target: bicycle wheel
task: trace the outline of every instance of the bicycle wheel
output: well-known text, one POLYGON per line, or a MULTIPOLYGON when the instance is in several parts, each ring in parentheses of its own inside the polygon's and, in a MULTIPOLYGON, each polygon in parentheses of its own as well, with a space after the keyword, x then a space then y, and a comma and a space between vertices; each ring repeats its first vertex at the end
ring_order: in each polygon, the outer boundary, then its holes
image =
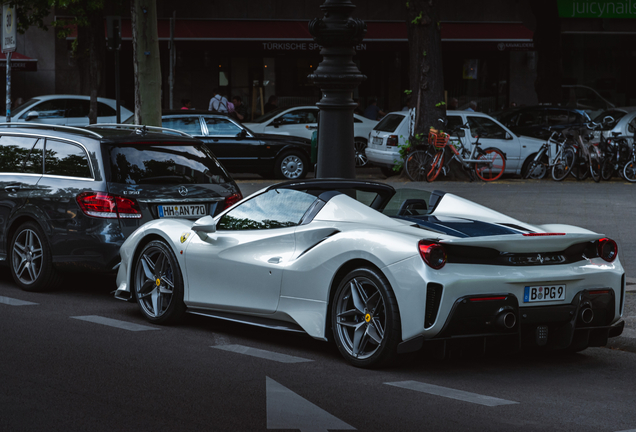
POLYGON ((576 160, 576 153, 572 147, 564 147, 560 158, 557 162, 552 168, 552 174, 553 180, 558 181, 562 181, 572 170, 575 164, 576 160))
POLYGON ((546 166, 541 161, 533 160, 528 166, 524 176, 525 179, 534 179, 538 180, 543 178, 546 174, 547 170, 546 166))
POLYGON ((438 176, 441 171, 444 161, 444 153, 443 149, 439 149, 431 160, 430 164, 428 169, 426 178, 428 182, 433 182, 438 176))
POLYGON ((499 179, 505 170, 505 158, 499 150, 492 148, 491 149, 487 149, 480 153, 478 157, 479 162, 475 162, 475 173, 482 181, 493 181, 499 179))
POLYGON ((601 162, 602 156, 601 158, 600 150, 595 146, 591 146, 588 153, 589 163, 589 170, 592 177, 595 182, 600 182, 601 178, 601 162))
POLYGON ((636 182, 636 161, 632 160, 625 165, 623 169, 623 174, 625 179, 630 182, 636 182))
POLYGON ((584 157, 580 152, 575 156, 577 156, 574 163, 571 173, 577 180, 581 181, 586 179, 590 175, 589 162, 587 157, 584 157))
POLYGON ((431 156, 429 152, 422 150, 416 150, 408 155, 406 159, 404 168, 410 180, 415 181, 422 181, 426 180, 427 174, 427 169, 428 163, 431 158, 431 156))
POLYGON ((606 181, 612 179, 610 178, 614 175, 615 169, 614 157, 615 156, 611 155, 603 161, 601 169, 601 178, 606 181))

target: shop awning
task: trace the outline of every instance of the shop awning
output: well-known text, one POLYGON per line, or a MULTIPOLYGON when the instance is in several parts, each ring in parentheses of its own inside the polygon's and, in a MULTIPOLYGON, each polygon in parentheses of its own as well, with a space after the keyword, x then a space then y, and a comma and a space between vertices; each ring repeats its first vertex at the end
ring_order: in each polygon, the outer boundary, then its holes
MULTIPOLYGON (((283 41, 314 41, 308 29, 308 21, 283 20, 279 21, 267 20, 214 20, 176 19, 174 40, 234 40, 283 41)), ((441 29, 443 42, 532 42, 533 32, 521 23, 511 22, 478 23, 464 22, 443 22, 441 29)), ((408 40, 406 22, 387 22, 367 21, 367 33, 363 41, 370 42, 402 42, 408 40)), ((170 20, 161 18, 158 22, 159 39, 165 40, 170 38, 170 20)), ((130 20, 122 20, 122 39, 132 39, 130 20)))
MULTIPOLYGON (((309 21, 287 20, 243 20, 177 19, 175 23, 174 41, 214 43, 214 49, 229 50, 239 49, 248 50, 290 50, 315 51, 319 49, 308 29, 309 21)), ((532 31, 519 22, 442 22, 441 27, 442 42, 451 50, 464 49, 497 50, 501 51, 534 49, 532 31)), ((358 50, 377 49, 392 50, 396 49, 395 43, 401 44, 399 49, 403 49, 408 40, 406 21, 366 21, 367 33, 358 50)), ((158 24, 159 41, 166 42, 170 37, 170 19, 159 19, 158 24)), ((123 19, 121 27, 123 41, 132 41, 131 19, 123 19)), ((72 33, 67 39, 74 39, 76 35, 72 33)))
MULTIPOLYGON (((11 58, 11 67, 12 71, 37 71, 37 60, 29 57, 18 52, 13 52, 11 58)), ((2 70, 6 70, 6 53, 0 53, 0 67, 2 70)))

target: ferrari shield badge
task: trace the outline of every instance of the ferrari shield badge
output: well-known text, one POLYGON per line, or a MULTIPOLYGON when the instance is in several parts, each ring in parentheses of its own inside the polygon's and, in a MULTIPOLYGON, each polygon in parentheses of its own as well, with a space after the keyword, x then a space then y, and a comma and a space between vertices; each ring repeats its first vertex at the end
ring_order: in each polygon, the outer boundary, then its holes
POLYGON ((180 242, 183 243, 187 240, 190 235, 190 232, 185 232, 181 235, 180 240, 180 242))

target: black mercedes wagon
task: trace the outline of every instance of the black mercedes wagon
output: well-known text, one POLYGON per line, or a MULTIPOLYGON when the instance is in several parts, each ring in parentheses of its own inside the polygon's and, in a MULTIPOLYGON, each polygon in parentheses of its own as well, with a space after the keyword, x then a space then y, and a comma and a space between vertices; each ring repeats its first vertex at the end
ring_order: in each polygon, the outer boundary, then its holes
POLYGON ((60 273, 67 271, 111 272, 118 266, 119 248, 127 236, 147 221, 159 218, 195 218, 216 214, 243 198, 239 188, 223 166, 200 140, 161 132, 161 128, 119 127, 96 126, 84 128, 17 123, 0 125, 0 262, 7 264, 16 283, 24 290, 37 291, 55 288, 61 281, 60 273))

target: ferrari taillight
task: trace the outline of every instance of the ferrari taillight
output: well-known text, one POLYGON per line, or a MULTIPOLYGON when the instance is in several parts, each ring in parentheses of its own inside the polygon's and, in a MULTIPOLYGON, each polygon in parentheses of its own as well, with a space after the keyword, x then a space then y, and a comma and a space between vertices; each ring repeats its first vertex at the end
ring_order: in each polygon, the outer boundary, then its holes
POLYGON ((239 192, 226 197, 225 201, 224 208, 225 209, 233 205, 239 201, 243 198, 242 194, 239 192))
POLYGON ((446 252, 444 248, 441 244, 424 240, 421 240, 418 245, 420 254, 425 263, 430 267, 437 270, 442 268, 445 264, 447 259, 446 252))
POLYGON ((618 250, 616 242, 608 238, 603 238, 598 240, 597 247, 598 255, 604 260, 608 262, 613 262, 616 258, 618 254, 618 250))
POLYGON ((101 218, 132 218, 134 219, 143 217, 136 201, 128 198, 113 195, 103 192, 83 192, 75 198, 82 211, 89 216, 101 218))

